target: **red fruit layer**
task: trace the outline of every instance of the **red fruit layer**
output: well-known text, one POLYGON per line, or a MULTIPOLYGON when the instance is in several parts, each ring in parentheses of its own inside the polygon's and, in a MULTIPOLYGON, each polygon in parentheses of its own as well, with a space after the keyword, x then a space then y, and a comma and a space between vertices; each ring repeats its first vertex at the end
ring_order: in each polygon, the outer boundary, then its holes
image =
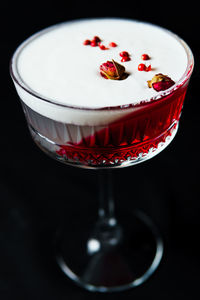
POLYGON ((118 163, 123 163, 129 160, 137 160, 139 157, 147 155, 151 148, 153 153, 158 147, 159 143, 163 142, 164 143, 166 142, 166 138, 172 135, 177 126, 177 123, 174 123, 174 125, 160 136, 153 140, 133 145, 134 146, 127 147, 119 146, 121 147, 105 148, 100 147, 98 148, 90 148, 82 147, 64 146, 57 151, 56 152, 60 157, 67 158, 68 161, 81 163, 85 165, 98 166, 103 163, 104 167, 106 165, 110 165, 118 163))
POLYGON ((92 135, 82 139, 79 143, 75 144, 61 146, 57 153, 61 156, 67 156, 67 158, 72 159, 79 160, 80 162, 85 161, 85 157, 89 160, 97 161, 102 158, 102 155, 107 157, 108 162, 111 157, 117 153, 119 157, 130 154, 131 152, 131 157, 135 157, 140 153, 148 153, 150 148, 157 148, 158 143, 165 141, 166 137, 172 133, 168 129, 179 120, 181 111, 187 88, 187 83, 171 94, 159 100, 148 103, 138 107, 138 110, 132 112, 121 119, 111 124, 107 125, 104 129, 97 131, 92 135))

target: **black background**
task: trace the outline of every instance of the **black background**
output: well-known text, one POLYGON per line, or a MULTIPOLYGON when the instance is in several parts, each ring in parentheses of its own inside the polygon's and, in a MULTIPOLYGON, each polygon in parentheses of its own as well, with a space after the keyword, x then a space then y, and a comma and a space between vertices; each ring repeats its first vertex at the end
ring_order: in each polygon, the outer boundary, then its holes
POLYGON ((199 33, 200 27, 198 2, 192 1, 185 2, 165 1, 133 1, 116 1, 90 1, 22 2, 1 4, 1 33, 0 40, 1 58, 0 62, 1 86, 1 113, 0 200, 0 299, 95 299, 147 299, 194 299, 199 293, 199 283, 200 253, 199 240, 200 222, 199 211, 200 207, 199 200, 199 95, 198 91, 200 42, 199 33), (97 214, 97 179, 95 171, 75 168, 63 165, 51 159, 41 152, 32 141, 27 128, 24 116, 8 71, 10 57, 17 46, 30 35, 50 25, 72 19, 88 17, 108 17, 106 16, 125 17, 148 21, 167 28, 181 36, 190 46, 194 54, 196 64, 188 91, 178 132, 174 140, 167 149, 151 160, 135 166, 114 171, 116 206, 130 209, 141 208, 156 222, 165 239, 165 252, 161 265, 154 275, 142 286, 122 293, 105 295, 99 294, 92 294, 78 287, 62 274, 52 258, 51 240, 56 227, 62 218, 69 219, 76 216, 81 228, 85 219, 95 219, 97 214))

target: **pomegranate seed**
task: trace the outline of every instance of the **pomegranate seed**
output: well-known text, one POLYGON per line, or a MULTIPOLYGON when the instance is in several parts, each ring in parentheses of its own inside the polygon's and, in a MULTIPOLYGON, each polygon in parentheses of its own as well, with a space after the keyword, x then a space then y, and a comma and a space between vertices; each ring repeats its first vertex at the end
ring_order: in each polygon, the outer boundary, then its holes
POLYGON ((151 71, 151 65, 148 66, 148 67, 144 64, 142 63, 138 65, 138 70, 140 71, 144 71, 148 72, 151 71))
POLYGON ((83 45, 90 45, 91 43, 91 41, 87 39, 87 41, 86 39, 83 43, 83 45))
POLYGON ((94 40, 92 40, 90 44, 93 48, 94 47, 98 46, 97 42, 94 40))
POLYGON ((123 62, 130 61, 130 57, 128 57, 124 56, 123 58, 122 56, 121 62, 123 62))
POLYGON ((118 54, 122 57, 129 57, 129 53, 127 51, 123 51, 118 54))
POLYGON ((100 44, 98 45, 101 50, 105 50, 106 47, 102 44, 100 44))
POLYGON ((142 60, 149 60, 150 58, 148 54, 142 54, 141 57, 142 60))
POLYGON ((147 72, 151 71, 151 65, 148 66, 148 68, 147 66, 145 71, 147 72))
POLYGON ((108 49, 105 45, 101 44, 99 44, 99 48, 102 50, 108 50, 108 49))
POLYGON ((93 41, 94 41, 98 44, 100 41, 101 43, 101 39, 97 36, 94 36, 93 41))
POLYGON ((138 65, 138 70, 141 71, 146 71, 146 65, 142 63, 138 65))
POLYGON ((111 47, 117 47, 117 44, 113 42, 110 42, 109 45, 111 47))

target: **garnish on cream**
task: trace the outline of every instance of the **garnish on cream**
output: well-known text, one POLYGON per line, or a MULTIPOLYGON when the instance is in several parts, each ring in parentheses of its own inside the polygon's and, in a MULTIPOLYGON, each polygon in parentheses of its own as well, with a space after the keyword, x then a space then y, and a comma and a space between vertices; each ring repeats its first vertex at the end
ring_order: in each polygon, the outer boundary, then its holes
POLYGON ((105 78, 105 79, 120 80, 124 79, 128 76, 127 75, 125 72, 125 67, 116 62, 117 61, 111 60, 113 61, 107 61, 107 62, 100 65, 100 72, 101 76, 105 78))
POLYGON ((165 90, 169 88, 176 83, 171 79, 171 78, 166 75, 161 74, 163 73, 157 73, 152 79, 147 81, 149 89, 150 88, 152 88, 158 92, 161 91, 165 90))

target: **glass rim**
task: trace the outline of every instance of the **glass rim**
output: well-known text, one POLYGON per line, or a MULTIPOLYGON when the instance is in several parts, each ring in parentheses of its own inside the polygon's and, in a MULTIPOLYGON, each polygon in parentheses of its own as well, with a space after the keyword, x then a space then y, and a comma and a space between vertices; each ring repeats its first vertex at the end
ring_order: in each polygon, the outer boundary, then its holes
POLYGON ((27 45, 33 40, 42 35, 52 30, 57 27, 63 26, 69 23, 86 20, 105 19, 109 19, 107 18, 83 18, 79 19, 75 19, 70 21, 67 21, 53 25, 39 31, 32 35, 23 42, 17 47, 10 60, 9 69, 10 75, 14 82, 26 92, 40 101, 42 101, 58 106, 73 109, 91 111, 114 110, 121 109, 125 109, 147 105, 155 101, 158 101, 169 95, 182 86, 190 77, 192 73, 194 66, 194 59, 193 54, 190 48, 186 42, 176 34, 172 32, 172 31, 158 25, 153 24, 149 22, 141 21, 133 19, 126 18, 108 18, 110 19, 119 19, 129 21, 139 22, 145 24, 154 26, 163 30, 175 38, 183 47, 186 53, 187 57, 187 66, 185 71, 179 80, 172 86, 166 90, 158 92, 155 96, 142 100, 138 103, 130 103, 119 105, 99 107, 88 107, 77 105, 73 105, 65 104, 61 102, 57 101, 56 102, 52 99, 48 97, 44 96, 33 90, 24 82, 18 71, 17 64, 17 60, 21 51, 27 45))

